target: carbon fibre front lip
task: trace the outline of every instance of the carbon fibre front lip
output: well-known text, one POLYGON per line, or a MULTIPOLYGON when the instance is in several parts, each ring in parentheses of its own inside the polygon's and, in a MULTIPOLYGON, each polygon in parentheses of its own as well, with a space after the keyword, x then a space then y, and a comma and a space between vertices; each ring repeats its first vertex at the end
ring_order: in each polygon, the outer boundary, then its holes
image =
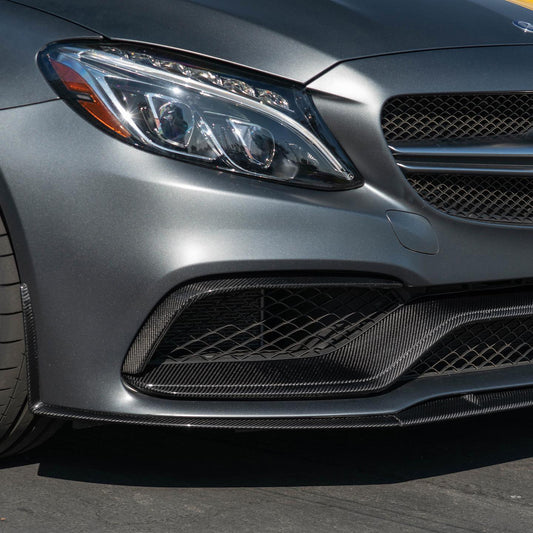
POLYGON ((203 417, 192 417, 141 415, 129 415, 121 413, 87 411, 50 406, 40 403, 33 407, 34 414, 70 420, 116 423, 127 423, 139 425, 198 428, 237 429, 333 429, 408 426, 494 413, 533 406, 533 388, 522 388, 512 390, 494 391, 451 396, 418 404, 397 413, 376 415, 365 415, 289 417, 203 417))

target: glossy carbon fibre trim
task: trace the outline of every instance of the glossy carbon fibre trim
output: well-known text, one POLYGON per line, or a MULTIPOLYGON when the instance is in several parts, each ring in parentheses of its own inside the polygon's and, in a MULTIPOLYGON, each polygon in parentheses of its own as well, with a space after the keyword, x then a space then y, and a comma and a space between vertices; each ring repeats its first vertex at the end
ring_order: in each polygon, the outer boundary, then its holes
POLYGON ((125 359, 122 371, 126 374, 138 374, 143 371, 165 333, 180 314, 185 309, 204 296, 258 288, 290 288, 323 287, 398 288, 402 285, 396 282, 370 278, 328 277, 321 278, 303 277, 271 277, 269 278, 247 278, 203 281, 187 285, 174 291, 159 304, 142 327, 132 344, 125 359))
POLYGON ((402 425, 413 425, 448 420, 477 415, 494 413, 509 410, 529 407, 533 405, 533 388, 528 388, 521 389, 507 390, 494 392, 476 393, 453 397, 443 398, 423 404, 419 404, 413 408, 405 411, 399 415, 402 421, 402 425))
POLYGON ((164 364, 148 369, 141 375, 124 375, 125 382, 145 393, 186 399, 199 398, 238 399, 292 399, 329 398, 376 393, 389 388, 440 339, 457 328, 466 324, 503 318, 533 315, 533 292, 526 291, 506 294, 462 295, 415 300, 386 315, 372 327, 338 350, 326 355, 294 360, 278 360, 255 362, 213 362, 202 364, 164 364))
POLYGON ((163 364, 188 364, 222 362, 264 361, 305 358, 325 355, 340 349, 404 303, 404 297, 395 289, 344 287, 317 287, 240 290, 222 294, 206 295, 185 309, 172 324, 159 344, 149 364, 151 368, 163 364))
POLYGON ((410 426, 425 423, 441 421, 528 407, 533 406, 533 388, 517 389, 476 393, 441 398, 418 404, 397 413, 370 416, 354 416, 289 418, 285 417, 273 418, 244 418, 236 417, 214 418, 127 415, 118 413, 107 413, 79 410, 53 406, 40 403, 33 409, 36 414, 65 419, 115 423, 127 423, 140 425, 232 429, 322 429, 363 428, 397 426, 410 426))
POLYGON ((28 380, 27 384, 28 394, 28 403, 31 405, 38 396, 38 384, 39 386, 37 371, 37 342, 33 310, 28 287, 23 283, 20 287, 20 291, 21 295, 24 325, 24 331, 27 355, 27 364, 28 380))
POLYGON ((439 341, 428 350, 416 365, 412 367, 403 378, 409 379, 487 370, 491 370, 514 366, 533 365, 533 317, 515 317, 468 324, 454 330, 439 341))

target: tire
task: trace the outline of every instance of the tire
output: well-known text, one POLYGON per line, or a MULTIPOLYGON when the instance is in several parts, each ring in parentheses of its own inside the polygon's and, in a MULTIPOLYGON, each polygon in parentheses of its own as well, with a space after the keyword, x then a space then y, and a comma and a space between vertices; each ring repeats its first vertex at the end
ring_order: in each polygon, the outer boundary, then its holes
POLYGON ((31 413, 28 402, 28 382, 26 358, 26 345, 19 275, 12 246, 5 226, 0 216, 0 457, 21 453, 40 444, 55 432, 59 425, 57 421, 35 416, 31 413))

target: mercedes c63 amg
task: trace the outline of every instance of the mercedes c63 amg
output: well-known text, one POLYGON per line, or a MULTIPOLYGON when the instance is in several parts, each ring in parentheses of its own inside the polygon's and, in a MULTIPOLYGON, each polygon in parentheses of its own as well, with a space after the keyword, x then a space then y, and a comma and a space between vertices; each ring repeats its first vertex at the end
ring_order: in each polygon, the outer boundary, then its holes
POLYGON ((533 0, 95 0, 0 0, 0 453, 13 454, 43 441, 62 420, 221 428, 326 428, 407 425, 533 406, 533 0))

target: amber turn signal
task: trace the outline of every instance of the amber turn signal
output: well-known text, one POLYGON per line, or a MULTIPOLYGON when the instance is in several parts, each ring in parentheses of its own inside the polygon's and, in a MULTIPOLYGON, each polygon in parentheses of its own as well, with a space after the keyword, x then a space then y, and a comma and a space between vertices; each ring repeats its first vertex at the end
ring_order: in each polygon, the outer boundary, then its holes
POLYGON ((115 116, 111 114, 92 89, 78 73, 73 69, 55 60, 51 60, 51 64, 56 72, 59 78, 65 86, 79 102, 79 103, 87 112, 104 125, 123 137, 130 137, 130 133, 122 126, 115 116))

